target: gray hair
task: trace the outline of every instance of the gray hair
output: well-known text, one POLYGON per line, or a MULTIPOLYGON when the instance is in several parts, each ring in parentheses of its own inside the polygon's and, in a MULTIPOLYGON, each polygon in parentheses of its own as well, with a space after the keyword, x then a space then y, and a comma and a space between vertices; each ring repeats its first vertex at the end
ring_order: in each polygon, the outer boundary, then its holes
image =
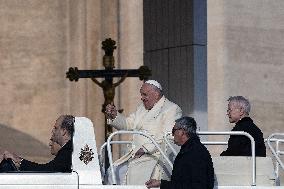
POLYGON ((64 129, 66 129, 68 133, 72 138, 74 131, 74 129, 75 117, 71 115, 63 115, 63 120, 61 124, 61 128, 64 129))
POLYGON ((241 107, 247 115, 249 115, 251 108, 251 106, 249 100, 242 96, 230 96, 227 101, 230 103, 230 102, 234 102, 238 104, 237 105, 241 107))
POLYGON ((176 120, 175 121, 176 124, 175 124, 177 128, 183 129, 186 133, 188 137, 195 135, 196 135, 196 131, 197 127, 196 120, 195 122, 194 118, 185 116, 186 117, 182 117, 176 120))

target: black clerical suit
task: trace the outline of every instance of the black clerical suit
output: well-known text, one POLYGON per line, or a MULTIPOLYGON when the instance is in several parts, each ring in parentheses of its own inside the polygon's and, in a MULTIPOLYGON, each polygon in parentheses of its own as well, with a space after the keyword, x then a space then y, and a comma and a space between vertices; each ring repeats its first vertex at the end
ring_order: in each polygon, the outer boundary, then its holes
POLYGON ((172 174, 171 181, 161 180, 160 189, 212 189, 214 186, 214 170, 212 160, 210 154, 204 145, 200 141, 198 136, 192 136, 188 141, 181 146, 181 149, 176 158, 174 162, 172 174))
POLYGON ((23 159, 20 166, 20 171, 45 171, 50 172, 48 171, 55 172, 71 172, 72 158, 73 145, 71 140, 69 140, 58 152, 58 153, 54 159, 48 163, 44 164, 40 164, 36 163, 23 159))
MULTIPOLYGON (((236 123, 235 127, 231 130, 234 131, 244 131, 251 135, 254 139, 255 143, 255 152, 256 156, 260 156, 265 157, 266 155, 266 148, 264 142, 263 134, 259 128, 254 124, 252 119, 249 117, 244 117, 236 123)), ((227 150, 222 152, 220 155, 223 156, 251 156, 251 142, 249 138, 245 136, 241 135, 231 135, 228 142, 228 146, 227 150)))

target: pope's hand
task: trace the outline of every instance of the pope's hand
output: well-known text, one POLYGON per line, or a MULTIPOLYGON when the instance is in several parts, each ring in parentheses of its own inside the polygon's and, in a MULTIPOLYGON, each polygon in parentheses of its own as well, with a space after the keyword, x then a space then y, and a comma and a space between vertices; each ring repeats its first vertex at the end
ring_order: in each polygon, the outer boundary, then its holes
POLYGON ((106 107, 106 111, 105 112, 107 116, 107 118, 112 119, 116 118, 117 114, 117 110, 115 106, 113 105, 115 104, 108 104, 106 107))

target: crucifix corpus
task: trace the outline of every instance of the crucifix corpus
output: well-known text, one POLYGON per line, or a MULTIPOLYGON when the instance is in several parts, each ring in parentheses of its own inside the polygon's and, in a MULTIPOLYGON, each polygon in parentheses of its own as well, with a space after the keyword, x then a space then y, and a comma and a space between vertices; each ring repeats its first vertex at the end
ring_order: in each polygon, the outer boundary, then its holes
POLYGON ((102 111, 105 115, 105 142, 108 136, 110 135, 112 131, 111 127, 106 124, 106 119, 105 108, 107 104, 113 103, 115 95, 115 88, 121 84, 127 77, 139 77, 140 80, 147 80, 150 75, 151 77, 151 70, 146 66, 142 66, 138 69, 115 69, 113 52, 116 47, 116 42, 110 38, 109 38, 102 42, 102 48, 105 52, 105 55, 103 57, 103 66, 106 68, 103 70, 80 70, 76 67, 72 68, 71 66, 65 76, 71 81, 77 81, 81 78, 91 78, 93 82, 103 89, 104 99, 104 104, 102 104, 102 111), (121 77, 116 83, 113 83, 113 77, 121 77), (95 78, 104 78, 104 80, 100 82, 95 78))

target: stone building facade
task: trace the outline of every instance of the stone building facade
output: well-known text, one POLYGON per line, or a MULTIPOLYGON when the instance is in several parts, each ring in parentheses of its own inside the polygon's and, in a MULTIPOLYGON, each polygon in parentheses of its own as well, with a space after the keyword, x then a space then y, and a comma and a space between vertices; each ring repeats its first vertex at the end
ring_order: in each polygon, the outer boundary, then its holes
MULTIPOLYGON (((0 82, 0 125, 0 147, 22 154, 26 158, 42 161, 49 159, 48 143, 52 126, 56 118, 61 114, 70 114, 89 117, 94 123, 99 147, 104 141, 104 117, 100 110, 103 102, 103 93, 99 87, 89 79, 81 79, 77 82, 71 82, 65 78, 65 73, 69 67, 77 67, 81 69, 103 69, 101 42, 108 37, 117 41, 117 48, 115 54, 116 68, 135 69, 144 64, 143 17, 143 0, 56 0, 50 1, 28 0, 0 0, 0 65, 1 69, 0 82)), ((282 0, 263 1, 255 0, 248 1, 244 0, 208 0, 202 2, 206 4, 207 52, 207 57, 205 73, 206 77, 204 94, 206 108, 199 112, 198 105, 193 106, 184 114, 198 116, 201 123, 201 130, 230 130, 226 115, 228 95, 244 95, 252 101, 252 117, 263 131, 266 137, 273 132, 282 132, 284 105, 284 80, 282 76, 284 72, 284 39, 283 35, 284 25, 282 24, 284 3, 282 0)), ((123 108, 125 115, 133 111, 139 101, 139 89, 142 82, 135 78, 128 78, 117 89, 115 102, 119 108, 123 108)), ((201 83, 197 81, 190 84, 193 94, 197 95, 195 86, 201 83)), ((199 0, 193 0, 189 2, 197 4, 199 0)), ((180 106, 188 106, 186 101, 180 106)), ((163 1, 154 0, 159 4, 163 1)), ((152 72, 158 73, 156 69, 152 72)), ((193 74, 198 74, 196 70, 193 74)))

